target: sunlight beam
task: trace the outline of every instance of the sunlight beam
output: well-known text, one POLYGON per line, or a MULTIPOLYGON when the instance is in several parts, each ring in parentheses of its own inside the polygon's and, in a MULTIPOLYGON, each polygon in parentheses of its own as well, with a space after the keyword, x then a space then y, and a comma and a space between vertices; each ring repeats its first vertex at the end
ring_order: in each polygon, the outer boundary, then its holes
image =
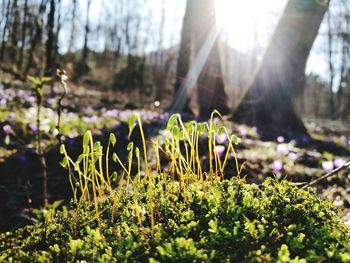
POLYGON ((213 46, 219 35, 219 31, 214 27, 208 35, 205 41, 201 47, 193 62, 190 66, 189 72, 188 72, 186 77, 175 95, 174 102, 170 109, 169 113, 171 114, 179 112, 184 107, 187 100, 188 95, 195 86, 197 82, 199 76, 203 68, 211 50, 213 46))

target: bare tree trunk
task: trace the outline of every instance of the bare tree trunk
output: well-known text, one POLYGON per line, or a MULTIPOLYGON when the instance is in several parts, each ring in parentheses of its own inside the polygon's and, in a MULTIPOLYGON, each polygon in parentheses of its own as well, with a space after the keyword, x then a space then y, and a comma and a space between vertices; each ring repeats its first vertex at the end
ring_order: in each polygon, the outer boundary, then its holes
POLYGON ((175 98, 170 108, 171 113, 189 109, 189 93, 193 88, 197 87, 197 104, 200 115, 207 116, 215 109, 219 110, 222 114, 228 113, 227 98, 224 88, 218 45, 218 33, 216 29, 215 0, 188 0, 183 25, 177 69, 175 88, 175 98))
POLYGON ((92 3, 92 0, 88 0, 87 5, 85 29, 84 40, 84 42, 82 54, 82 61, 86 64, 87 64, 88 50, 88 38, 90 30, 89 19, 90 8, 92 3))
POLYGON ((180 88, 185 81, 190 68, 191 61, 193 60, 193 43, 191 35, 192 35, 193 21, 194 19, 192 15, 196 6, 189 0, 187 0, 186 7, 181 34, 181 40, 179 49, 179 53, 177 61, 177 69, 176 71, 174 91, 175 97, 169 110, 174 112, 181 111, 189 111, 189 90, 180 88))
POLYGON ((24 55, 24 51, 26 44, 26 38, 27 24, 28 6, 28 0, 25 0, 24 3, 24 10, 22 26, 21 33, 21 45, 19 53, 19 58, 17 68, 18 66, 19 73, 21 70, 23 65, 24 55))
POLYGON ((345 12, 344 18, 345 20, 345 29, 346 30, 342 31, 341 37, 342 43, 341 65, 340 74, 340 81, 338 86, 337 99, 338 109, 339 107, 338 113, 336 117, 344 118, 346 117, 344 113, 346 113, 346 99, 343 99, 344 94, 344 88, 346 87, 347 83, 347 67, 350 66, 349 64, 350 58, 350 6, 347 5, 347 1, 342 1, 342 7, 344 8, 345 12))
MULTIPOLYGON (((154 73, 155 85, 156 92, 155 93, 155 100, 160 101, 161 101, 163 97, 163 93, 165 89, 165 82, 166 78, 165 71, 166 69, 168 72, 168 67, 165 69, 165 65, 161 65, 164 63, 164 57, 163 52, 164 54, 163 45, 164 32, 165 14, 165 4, 164 0, 162 0, 161 3, 162 8, 161 11, 161 18, 159 27, 158 44, 158 49, 156 55, 153 72, 154 73)), ((168 64, 170 63, 165 63, 168 64)))
POLYGON ((10 17, 11 5, 11 1, 8 1, 7 8, 6 7, 5 23, 3 29, 2 36, 2 40, 0 56, 0 63, 4 58, 6 47, 6 43, 7 41, 6 36, 6 32, 8 32, 8 30, 10 23, 10 17))
POLYGON ((308 1, 302 0, 289 0, 272 38, 252 84, 245 92, 239 106, 236 110, 234 116, 234 120, 241 121, 257 126, 261 132, 267 131, 273 133, 291 132, 304 134, 307 132, 300 117, 296 113, 293 103, 295 97, 303 90, 305 78, 305 70, 307 59, 325 13, 330 3, 313 0, 308 1))
POLYGON ((48 35, 46 43, 46 60, 45 75, 47 76, 51 76, 53 72, 52 73, 54 61, 53 63, 54 42, 55 42, 54 30, 55 12, 56 6, 55 0, 51 0, 50 5, 50 10, 48 15, 47 20, 48 35))
POLYGON ((74 66, 74 75, 73 77, 75 81, 79 80, 82 76, 88 73, 90 69, 88 65, 88 52, 89 54, 88 42, 90 30, 90 15, 89 15, 92 2, 92 0, 88 0, 87 3, 86 16, 85 27, 84 40, 82 52, 82 56, 81 57, 74 66))
POLYGON ((335 109, 333 92, 334 76, 333 55, 333 36, 332 32, 331 15, 330 10, 328 10, 327 21, 328 30, 327 34, 328 46, 328 57, 329 77, 329 101, 330 115, 332 118, 335 113, 335 109))
POLYGON ((217 32, 216 25, 215 2, 214 0, 198 0, 198 7, 195 11, 198 18, 195 25, 198 30, 194 31, 199 33, 194 35, 195 39, 194 43, 197 56, 200 56, 203 50, 209 48, 208 56, 197 81, 197 100, 199 108, 199 114, 202 116, 209 116, 214 109, 219 110, 219 113, 226 114, 230 111, 227 105, 227 97, 224 84, 219 52, 219 32, 217 32), (205 15, 200 15, 203 11, 205 15), (213 43, 211 45, 207 43, 213 43))
POLYGON ((11 63, 13 63, 16 61, 18 44, 18 37, 19 31, 18 33, 18 28, 20 24, 20 17, 17 0, 14 0, 12 5, 12 9, 11 13, 12 15, 12 19, 11 38, 11 48, 9 54, 9 58, 11 59, 11 63))
POLYGON ((77 5, 77 0, 73 0, 72 3, 72 11, 71 24, 71 28, 69 41, 68 50, 69 53, 72 52, 72 49, 75 37, 76 29, 75 19, 76 15, 77 5))
POLYGON ((32 37, 31 41, 31 45, 29 51, 28 59, 24 74, 24 76, 27 76, 33 62, 34 54, 37 44, 41 42, 43 26, 43 14, 45 11, 48 0, 42 0, 40 5, 39 7, 39 11, 37 17, 34 19, 36 20, 35 25, 36 29, 34 34, 32 37))
POLYGON ((61 22, 61 11, 62 13, 61 6, 61 0, 57 0, 57 14, 58 12, 57 20, 56 24, 57 24, 55 33, 54 34, 54 46, 53 61, 56 65, 53 66, 58 67, 57 62, 57 58, 59 50, 59 36, 61 28, 62 23, 61 22))

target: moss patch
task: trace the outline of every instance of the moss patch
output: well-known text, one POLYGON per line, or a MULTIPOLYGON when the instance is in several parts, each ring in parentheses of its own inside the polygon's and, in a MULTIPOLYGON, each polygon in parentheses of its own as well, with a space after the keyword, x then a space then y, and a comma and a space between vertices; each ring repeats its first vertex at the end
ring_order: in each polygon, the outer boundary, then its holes
POLYGON ((56 217, 48 222, 26 227, 14 233, 5 233, 0 235, 0 261, 36 262, 40 261, 57 262, 71 262, 81 260, 93 261, 144 262, 264 262, 309 262, 350 262, 350 240, 349 229, 339 222, 334 208, 328 203, 321 200, 312 192, 301 190, 287 181, 277 182, 270 179, 259 186, 247 184, 243 179, 221 180, 194 183, 187 185, 186 191, 182 190, 177 182, 165 182, 161 180, 152 186, 145 184, 137 195, 131 192, 120 197, 118 205, 110 198, 100 203, 99 220, 96 220, 95 209, 87 204, 81 204, 70 213, 59 212, 56 217))

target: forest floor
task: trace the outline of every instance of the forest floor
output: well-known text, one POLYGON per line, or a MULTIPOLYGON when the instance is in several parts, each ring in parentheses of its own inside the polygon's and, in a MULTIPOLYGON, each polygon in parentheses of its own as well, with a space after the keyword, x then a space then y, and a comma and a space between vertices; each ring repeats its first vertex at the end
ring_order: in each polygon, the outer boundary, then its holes
MULTIPOLYGON (((261 140, 255 127, 235 124, 225 119, 221 121, 230 132, 237 135, 239 140, 236 150, 238 160, 243 169, 240 176, 245 177, 248 182, 259 183, 268 177, 276 177, 302 183, 309 182, 342 165, 350 159, 350 127, 343 123, 306 118, 304 120, 310 136, 296 137, 288 140, 280 136, 270 141, 261 140)), ((36 98, 30 90, 18 85, 0 84, 0 201, 0 231, 6 231, 37 221, 33 208, 40 208, 42 198, 41 167, 37 154, 36 98)), ((168 116, 146 98, 139 98, 141 102, 136 104, 135 96, 92 89, 73 88, 64 101, 60 130, 68 152, 75 158, 81 151, 82 136, 88 128, 103 143, 107 143, 109 132, 117 134, 118 150, 122 152, 128 142, 128 129, 127 120, 135 112, 139 113, 144 123, 144 130, 148 141, 162 137, 168 116), (143 109, 135 109, 143 103, 143 109)), ((41 115, 41 125, 42 141, 47 165, 49 201, 64 200, 67 205, 71 197, 68 174, 58 163, 63 159, 59 152, 56 127, 57 121, 57 105, 61 90, 58 85, 55 89, 56 96, 51 96, 49 91, 46 92, 41 115)), ((344 169, 329 178, 314 186, 320 197, 330 200, 339 210, 340 217, 346 224, 350 224, 350 169, 344 169)), ((231 159, 232 165, 228 166, 227 177, 236 175, 233 157, 231 159)), ((217 137, 217 144, 227 145, 227 139, 217 137)))

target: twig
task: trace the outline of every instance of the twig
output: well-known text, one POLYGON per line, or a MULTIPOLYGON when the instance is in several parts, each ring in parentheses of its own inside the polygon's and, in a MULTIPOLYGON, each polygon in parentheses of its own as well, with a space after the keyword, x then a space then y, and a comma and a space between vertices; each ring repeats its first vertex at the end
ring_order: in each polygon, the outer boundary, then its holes
POLYGON ((321 181, 326 179, 330 177, 335 174, 341 170, 345 168, 350 167, 350 161, 348 161, 348 162, 339 167, 324 175, 308 183, 302 187, 300 188, 302 189, 306 189, 306 188, 314 185, 320 182, 321 181))

